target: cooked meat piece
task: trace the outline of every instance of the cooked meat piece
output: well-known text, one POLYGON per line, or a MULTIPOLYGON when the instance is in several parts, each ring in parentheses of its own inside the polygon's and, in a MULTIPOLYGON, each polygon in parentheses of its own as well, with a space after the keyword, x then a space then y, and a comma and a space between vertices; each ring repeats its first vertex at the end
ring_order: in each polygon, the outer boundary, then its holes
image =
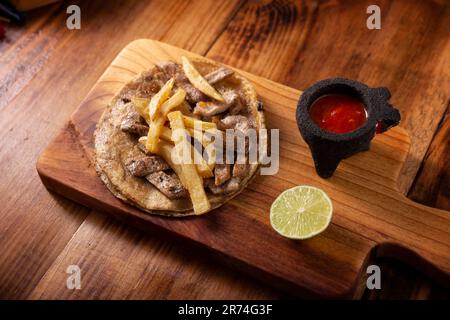
POLYGON ((158 92, 164 84, 162 81, 158 80, 154 80, 146 81, 142 82, 138 89, 137 94, 137 96, 145 98, 150 98, 158 92))
POLYGON ((157 67, 163 71, 164 71, 167 76, 167 80, 173 77, 175 78, 175 85, 180 88, 186 91, 187 95, 187 100, 192 103, 198 102, 202 100, 206 100, 206 96, 199 90, 192 85, 182 69, 181 65, 175 63, 171 61, 167 61, 163 62, 157 63, 157 67))
POLYGON ((181 68, 179 65, 172 61, 161 61, 156 64, 158 68, 159 69, 164 72, 167 77, 167 80, 172 77, 176 77, 178 75, 177 74, 181 68))
POLYGON ((218 195, 223 194, 227 194, 235 192, 239 190, 239 184, 242 180, 239 178, 233 177, 235 178, 232 178, 226 182, 219 186, 215 185, 212 181, 207 184, 209 188, 212 193, 218 195))
POLYGON ((222 184, 228 180, 229 180, 231 176, 231 172, 230 165, 228 164, 216 164, 215 169, 214 167, 215 185, 217 185, 217 186, 222 184))
POLYGON ((242 108, 242 104, 240 100, 239 94, 233 90, 228 90, 222 93, 222 95, 226 102, 211 101, 205 102, 204 101, 198 102, 193 112, 194 114, 202 117, 209 118, 215 115, 225 112, 231 108, 230 113, 235 114, 239 112, 242 108))
POLYGON ((134 123, 126 123, 122 122, 121 126, 121 130, 128 133, 135 134, 140 136, 144 136, 148 134, 149 127, 148 126, 144 124, 134 123))
POLYGON ((247 175, 248 171, 250 168, 248 158, 248 139, 245 140, 245 145, 244 150, 239 150, 239 148, 238 148, 236 156, 236 161, 233 166, 233 170, 232 175, 234 177, 243 177, 247 175))
POLYGON ((215 123, 216 125, 217 127, 217 125, 220 121, 220 116, 214 116, 212 117, 211 118, 211 122, 215 123))
POLYGON ((138 177, 142 177, 158 171, 170 169, 170 167, 165 160, 160 157, 156 155, 151 155, 149 156, 144 156, 140 158, 136 159, 132 159, 128 161, 125 165, 129 172, 133 175, 138 177))
MULTIPOLYGON (((232 115, 226 117, 220 121, 217 125, 219 129, 224 130, 229 129, 233 129, 242 133, 246 134, 250 127, 250 125, 247 118, 243 116, 237 115, 232 115)), ((233 177, 241 177, 245 176, 248 172, 249 168, 248 159, 248 143, 249 143, 248 139, 245 139, 245 163, 235 163, 233 167, 233 174, 232 172, 233 177)))
POLYGON ((241 97, 237 91, 233 90, 229 90, 221 94, 222 95, 228 104, 229 103, 231 106, 229 113, 231 115, 235 115, 237 114, 243 109, 244 105, 242 101, 241 97))
POLYGON ((243 164, 235 163, 233 167, 233 177, 244 177, 248 172, 249 168, 250 168, 248 163, 243 164))
POLYGON ((229 115, 223 119, 219 122, 217 124, 218 129, 223 130, 223 131, 227 129, 234 129, 238 131, 240 131, 245 134, 248 130, 250 126, 248 119, 244 116, 238 115, 229 115))
POLYGON ((197 103, 196 107, 194 109, 193 114, 204 118, 206 117, 210 117, 226 111, 230 108, 230 105, 225 103, 217 102, 211 102, 213 101, 205 102, 202 101, 197 103))
POLYGON ((203 181, 203 187, 206 189, 210 184, 214 184, 214 179, 213 177, 211 178, 204 178, 203 181))
POLYGON ((227 90, 223 90, 221 93, 221 94, 228 105, 234 105, 237 101, 238 103, 238 99, 240 99, 239 94, 234 90, 231 89, 227 90))
POLYGON ((205 100, 206 98, 204 94, 189 83, 184 81, 182 82, 177 83, 178 86, 186 91, 187 99, 190 103, 196 103, 202 100, 205 100))
POLYGON ((170 173, 167 173, 163 171, 159 171, 150 174, 146 176, 146 179, 153 185, 161 192, 170 199, 175 199, 185 197, 188 195, 187 190, 183 186, 180 181, 178 177, 174 172, 170 173))
POLYGON ((222 67, 218 69, 204 76, 204 77, 208 82, 208 83, 212 85, 217 83, 227 78, 233 74, 235 72, 230 69, 223 67, 222 67))
POLYGON ((144 123, 142 118, 141 117, 137 112, 133 110, 134 111, 129 111, 121 123, 120 127, 122 131, 133 134, 136 134, 140 136, 147 135, 149 127, 144 123))
POLYGON ((143 143, 138 143, 137 147, 138 145, 138 147, 144 154, 148 154, 149 152, 146 147, 143 143))

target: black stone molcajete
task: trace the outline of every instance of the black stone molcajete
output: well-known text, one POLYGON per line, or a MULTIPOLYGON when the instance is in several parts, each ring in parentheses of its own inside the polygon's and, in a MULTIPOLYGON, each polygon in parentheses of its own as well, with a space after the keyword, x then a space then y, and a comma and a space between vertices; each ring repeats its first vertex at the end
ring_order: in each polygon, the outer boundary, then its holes
POLYGON ((400 122, 400 115, 399 111, 389 104, 390 92, 386 87, 371 88, 360 82, 343 78, 335 78, 321 81, 315 84, 303 92, 298 103, 296 114, 297 124, 303 138, 309 146, 313 157, 317 173, 323 178, 327 178, 332 176, 341 160, 346 158, 358 152, 368 150, 372 139, 375 134, 377 121, 382 133, 400 122), (320 97, 329 94, 343 94, 352 96, 360 100, 365 107, 367 114, 367 120, 362 126, 351 132, 339 134, 323 130, 311 119, 309 112, 310 106, 320 97))

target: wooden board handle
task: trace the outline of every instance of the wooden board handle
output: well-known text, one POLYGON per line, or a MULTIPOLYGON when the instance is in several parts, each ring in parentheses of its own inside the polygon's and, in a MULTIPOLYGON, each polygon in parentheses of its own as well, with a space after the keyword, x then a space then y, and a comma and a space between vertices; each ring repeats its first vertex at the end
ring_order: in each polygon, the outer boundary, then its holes
MULTIPOLYGON (((388 257, 400 260, 406 262, 413 267, 423 272, 444 285, 450 287, 450 212, 421 205, 405 197, 403 200, 409 210, 406 213, 414 220, 418 220, 422 223, 412 223, 404 226, 393 234, 390 235, 391 240, 379 244, 376 249, 376 256, 381 257, 388 257)), ((398 214, 403 214, 406 212, 402 212, 398 214)))
POLYGON ((193 53, 155 41, 141 39, 133 42, 123 49, 98 81, 72 117, 72 122, 48 148, 39 161, 38 170, 45 184, 53 190, 83 204, 115 215, 132 224, 164 231, 203 246, 239 264, 241 269, 247 269, 252 275, 259 274, 261 278, 270 278, 272 283, 294 293, 307 292, 311 295, 325 297, 345 297, 353 294, 355 284, 365 272, 364 267, 373 256, 393 256, 425 271, 444 282, 448 282, 450 259, 450 216, 447 212, 422 206, 406 198, 399 190, 398 181, 407 158, 410 140, 406 131, 396 127, 374 138, 369 152, 361 152, 341 162, 335 174, 330 179, 321 179, 315 172, 309 149, 300 136, 295 120, 295 111, 300 91, 242 71, 237 71, 254 83, 259 99, 263 102, 268 128, 280 128, 280 169, 276 175, 259 177, 240 195, 215 212, 188 220, 169 220, 146 214, 121 202, 110 193, 98 177, 89 160, 94 153, 92 137, 98 119, 115 93, 136 75, 160 61, 169 60, 179 61, 182 55, 201 58, 193 53), (304 241, 295 241, 281 237, 271 228, 268 215, 272 201, 283 191, 298 184, 314 185, 324 190, 333 201, 334 211, 331 226, 318 236, 304 241))

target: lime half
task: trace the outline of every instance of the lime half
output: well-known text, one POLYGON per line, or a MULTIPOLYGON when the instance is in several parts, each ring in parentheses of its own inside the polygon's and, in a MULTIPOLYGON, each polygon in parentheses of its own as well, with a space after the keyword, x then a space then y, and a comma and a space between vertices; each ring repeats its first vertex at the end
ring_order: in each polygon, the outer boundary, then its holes
POLYGON ((331 220, 333 208, 331 200, 323 190, 310 186, 298 186, 282 192, 273 203, 270 210, 270 221, 272 226, 279 234, 292 239, 306 239, 318 234, 327 228, 331 220))

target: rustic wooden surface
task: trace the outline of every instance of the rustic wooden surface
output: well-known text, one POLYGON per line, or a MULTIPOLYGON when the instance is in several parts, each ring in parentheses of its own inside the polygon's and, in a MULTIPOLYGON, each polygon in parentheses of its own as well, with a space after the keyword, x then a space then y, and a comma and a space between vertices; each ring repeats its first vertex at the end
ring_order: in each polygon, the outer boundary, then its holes
POLYGON ((61 0, 11 0, 9 1, 17 10, 22 11, 26 11, 43 6, 59 1, 61 0))
MULTIPOLYGON (((374 85, 384 85, 391 88, 394 104, 403 111, 404 125, 409 131, 413 140, 411 163, 403 183, 407 186, 416 177, 411 194, 422 202, 448 210, 448 161, 441 160, 448 156, 448 121, 442 120, 449 100, 449 46, 447 24, 450 7, 447 1, 379 1, 382 12, 382 30, 370 31, 365 28, 366 8, 370 1, 306 1, 302 2, 270 1, 229 2, 199 1, 188 3, 184 1, 110 1, 106 7, 101 1, 78 1, 82 9, 82 31, 70 31, 65 28, 65 4, 57 4, 31 13, 25 28, 9 28, 7 41, 0 42, 0 132, 3 138, 0 150, 2 177, 0 188, 0 247, 4 248, 0 265, 0 294, 2 298, 57 297, 176 298, 262 298, 284 297, 281 293, 230 270, 219 262, 211 260, 200 250, 186 249, 182 246, 138 231, 47 192, 39 180, 34 165, 40 153, 55 135, 120 49, 134 39, 147 37, 167 42, 276 81, 301 89, 322 78, 338 75, 352 77, 374 85), (94 267, 96 271, 89 280, 98 283, 95 290, 60 293, 54 286, 65 286, 57 283, 45 288, 41 280, 55 274, 64 279, 66 253, 80 250, 84 265, 94 267), (95 252, 109 252, 97 260, 95 252), (133 251, 134 262, 128 260, 128 251, 133 251), (421 165, 420 176, 415 174, 421 165), (436 132, 436 139, 429 147, 436 132)), ((403 265, 389 261, 380 261, 383 272, 383 290, 365 294, 369 298, 433 298, 448 297, 447 290, 403 265)))

